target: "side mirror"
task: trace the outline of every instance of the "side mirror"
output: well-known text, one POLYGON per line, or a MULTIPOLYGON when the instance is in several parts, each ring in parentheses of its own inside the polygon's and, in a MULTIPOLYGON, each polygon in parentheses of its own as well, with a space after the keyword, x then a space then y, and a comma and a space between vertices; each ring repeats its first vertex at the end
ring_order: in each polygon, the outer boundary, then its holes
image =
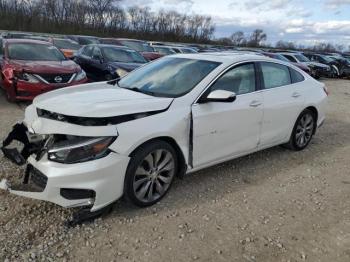
POLYGON ((228 91, 224 90, 215 90, 211 92, 210 92, 208 96, 201 99, 200 102, 200 103, 213 102, 227 102, 225 103, 234 102, 236 99, 236 94, 233 92, 228 91))

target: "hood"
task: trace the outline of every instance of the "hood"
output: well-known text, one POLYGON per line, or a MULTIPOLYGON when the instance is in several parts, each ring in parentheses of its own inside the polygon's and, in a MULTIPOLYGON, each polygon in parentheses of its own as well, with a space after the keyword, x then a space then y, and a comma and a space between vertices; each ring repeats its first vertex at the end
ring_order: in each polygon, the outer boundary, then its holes
POLYGON ((42 109, 64 115, 82 117, 110 117, 124 115, 162 110, 168 108, 173 100, 172 98, 163 98, 155 97, 121 88, 117 86, 111 85, 104 82, 94 83, 59 89, 39 96, 34 99, 33 104, 36 108, 42 109))
POLYGON ((11 60, 11 64, 14 68, 17 71, 21 71, 23 70, 29 73, 41 73, 45 74, 56 73, 54 74, 74 73, 80 71, 80 66, 75 63, 75 62, 71 60, 57 61, 29 61, 15 60, 11 60))
POLYGON ((110 62, 109 65, 115 69, 120 68, 125 70, 129 72, 130 72, 139 67, 143 65, 143 63, 130 63, 114 62, 110 62))

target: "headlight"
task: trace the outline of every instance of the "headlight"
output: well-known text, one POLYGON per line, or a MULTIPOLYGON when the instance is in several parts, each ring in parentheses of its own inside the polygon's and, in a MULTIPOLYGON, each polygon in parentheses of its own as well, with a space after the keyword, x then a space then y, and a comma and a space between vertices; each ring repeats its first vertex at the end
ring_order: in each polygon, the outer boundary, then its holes
POLYGON ((126 71, 126 70, 118 68, 115 72, 116 72, 119 77, 122 77, 128 74, 129 72, 126 71))
POLYGON ((110 153, 109 146, 115 139, 114 137, 89 138, 85 138, 77 137, 75 139, 57 143, 56 145, 54 144, 48 152, 48 156, 49 160, 56 162, 68 164, 72 164, 77 163, 84 162, 97 159, 104 157, 110 153))
POLYGON ((84 70, 80 70, 82 71, 78 72, 75 78, 75 81, 80 81, 86 78, 86 74, 84 70))
POLYGON ((30 83, 38 83, 40 82, 38 78, 33 75, 28 73, 16 72, 14 74, 17 79, 23 81, 30 83))

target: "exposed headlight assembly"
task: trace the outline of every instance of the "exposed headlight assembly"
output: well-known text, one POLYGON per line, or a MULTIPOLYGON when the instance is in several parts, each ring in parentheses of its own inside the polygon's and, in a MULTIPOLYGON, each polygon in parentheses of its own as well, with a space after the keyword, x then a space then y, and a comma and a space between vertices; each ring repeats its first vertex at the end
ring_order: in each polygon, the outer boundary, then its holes
POLYGON ((84 138, 80 137, 76 137, 76 138, 62 142, 56 143, 52 145, 48 152, 48 159, 52 161, 67 164, 71 164, 85 162, 92 160, 99 159, 106 156, 110 153, 109 146, 115 141, 115 137, 84 138))
POLYGON ((38 83, 40 82, 38 78, 33 75, 28 73, 16 72, 14 74, 17 79, 23 81, 30 83, 38 83))
POLYGON ((119 77, 122 77, 128 74, 129 72, 126 71, 126 70, 119 68, 115 70, 117 71, 116 72, 119 77))
POLYGON ((75 78, 75 81, 80 81, 86 78, 86 74, 84 70, 80 70, 82 71, 78 72, 75 78))

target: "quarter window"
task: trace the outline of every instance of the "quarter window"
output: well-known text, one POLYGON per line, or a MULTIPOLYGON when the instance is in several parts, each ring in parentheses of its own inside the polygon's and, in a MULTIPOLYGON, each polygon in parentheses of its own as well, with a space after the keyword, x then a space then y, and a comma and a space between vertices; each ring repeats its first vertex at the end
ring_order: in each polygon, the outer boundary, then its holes
POLYGON ((305 79, 303 75, 295 70, 291 68, 289 68, 292 81, 292 83, 296 83, 304 81, 305 79))
POLYGON ((238 95, 253 92, 256 90, 255 72, 255 68, 254 64, 246 64, 234 68, 228 71, 215 82, 211 87, 211 91, 218 90, 224 90, 228 91, 233 92, 238 95))
POLYGON ((263 79, 263 81, 265 89, 269 89, 273 88, 287 85, 291 84, 291 78, 290 73, 288 67, 283 65, 272 63, 263 62, 261 64, 263 79))

